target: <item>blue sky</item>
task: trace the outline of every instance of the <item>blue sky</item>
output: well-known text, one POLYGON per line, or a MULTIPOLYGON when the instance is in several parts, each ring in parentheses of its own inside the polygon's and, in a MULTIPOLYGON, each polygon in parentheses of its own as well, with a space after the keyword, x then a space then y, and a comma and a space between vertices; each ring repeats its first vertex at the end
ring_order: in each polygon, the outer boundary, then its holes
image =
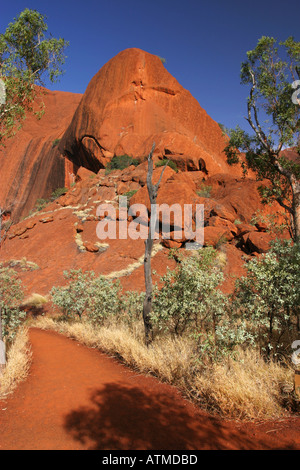
POLYGON ((243 125, 245 112, 245 101, 248 94, 247 88, 240 85, 239 72, 241 63, 245 58, 246 51, 253 49, 261 36, 274 36, 282 41, 291 35, 300 41, 300 0, 255 0, 247 1, 239 0, 217 1, 191 0, 139 0, 105 0, 59 0, 15 0, 2 2, 0 16, 0 31, 3 32, 10 21, 26 8, 35 9, 47 16, 49 31, 56 37, 62 36, 71 43, 66 52, 68 58, 65 66, 66 72, 58 84, 48 88, 83 93, 94 74, 110 59, 122 50, 131 47, 137 47, 166 58, 166 69, 193 95, 212 118, 228 127, 234 127, 238 123, 243 125))

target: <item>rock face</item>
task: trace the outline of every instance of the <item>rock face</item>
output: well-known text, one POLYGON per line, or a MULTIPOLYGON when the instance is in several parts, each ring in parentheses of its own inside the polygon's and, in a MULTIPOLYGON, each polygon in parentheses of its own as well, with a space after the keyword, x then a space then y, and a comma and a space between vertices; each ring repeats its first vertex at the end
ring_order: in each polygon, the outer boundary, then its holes
POLYGON ((142 157, 148 154, 154 141, 156 145, 155 155, 161 158, 165 157, 176 162, 180 170, 202 170, 203 176, 219 173, 241 174, 240 169, 228 167, 223 151, 226 141, 218 124, 210 118, 188 91, 183 88, 171 74, 167 71, 158 57, 138 49, 127 49, 109 61, 91 80, 69 127, 60 144, 60 151, 77 165, 95 171, 106 166, 112 156, 125 154, 135 157, 142 157))
POLYGON ((0 207, 7 209, 8 213, 16 220, 27 215, 34 206, 38 198, 48 198, 54 190, 65 186, 69 187, 76 169, 72 163, 63 158, 58 150, 58 142, 71 120, 73 114, 81 98, 82 95, 44 90, 45 94, 43 98, 45 105, 45 113, 39 121, 33 115, 28 115, 21 130, 17 133, 15 137, 7 141, 5 148, 0 149, 0 160, 1 164, 0 177, 0 207))

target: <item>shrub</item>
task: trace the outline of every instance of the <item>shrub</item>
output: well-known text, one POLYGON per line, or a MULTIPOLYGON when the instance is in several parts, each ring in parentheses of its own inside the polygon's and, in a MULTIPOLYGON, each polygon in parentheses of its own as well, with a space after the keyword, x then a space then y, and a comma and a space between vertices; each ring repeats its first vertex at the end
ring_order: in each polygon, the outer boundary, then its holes
POLYGON ((129 199, 135 195, 137 191, 138 190, 131 190, 133 191, 129 191, 121 195, 124 196, 125 196, 129 199))
POLYGON ((211 196, 212 186, 209 186, 202 183, 201 185, 201 189, 197 191, 197 195, 201 197, 209 198, 211 196))
POLYGON ((51 197, 51 201, 53 201, 57 199, 63 195, 67 193, 68 189, 69 188, 64 187, 62 188, 57 188, 53 193, 52 191, 51 197))
POLYGON ((93 271, 72 270, 68 272, 64 272, 64 276, 69 282, 67 286, 63 287, 53 287, 51 292, 53 303, 58 306, 66 319, 73 320, 76 316, 80 319, 84 318, 94 324, 99 323, 111 315, 117 315, 120 309, 119 290, 119 284, 106 279, 102 276, 97 277, 93 271))
POLYGON ((161 278, 162 286, 160 290, 156 289, 153 309, 152 320, 158 329, 168 331, 175 335, 181 335, 186 331, 196 339, 202 362, 208 358, 215 360, 221 355, 228 353, 233 349, 235 345, 244 342, 246 334, 242 325, 235 322, 229 315, 227 297, 217 288, 223 279, 223 275, 216 251, 212 248, 207 248, 199 251, 197 255, 182 259, 176 270, 168 270, 167 274, 161 278))
POLYGON ((291 241, 276 241, 269 252, 261 257, 250 260, 246 266, 247 275, 236 281, 235 297, 236 307, 240 311, 240 315, 248 322, 248 327, 252 334, 263 351, 266 351, 268 356, 283 353, 287 346, 290 353, 291 342, 296 339, 297 329, 299 333, 300 297, 300 247, 296 243, 293 247, 291 241))
POLYGON ((59 144, 61 139, 58 138, 56 139, 52 142, 52 148, 55 148, 59 144))
POLYGON ((0 265, 0 312, 2 323, 2 334, 8 343, 12 343, 15 337, 19 327, 21 325, 22 321, 26 314, 20 307, 24 296, 21 285, 21 281, 17 279, 17 273, 13 270, 9 268, 5 268, 0 265))
POLYGON ((33 213, 38 212, 45 208, 49 203, 51 201, 44 199, 41 198, 37 199, 34 209, 30 212, 33 213))
POLYGON ((164 159, 156 162, 155 165, 157 167, 162 167, 166 165, 173 169, 174 171, 178 172, 178 169, 176 163, 170 160, 164 159))
POLYGON ((122 298, 122 304, 121 308, 122 312, 122 321, 130 326, 134 324, 134 322, 142 319, 143 309, 143 304, 145 295, 144 292, 130 291, 127 291, 122 298))
POLYGON ((111 161, 110 161, 106 167, 106 173, 108 173, 114 170, 118 169, 122 170, 132 165, 137 166, 140 164, 140 160, 138 159, 133 158, 128 155, 122 155, 120 156, 114 156, 111 161))

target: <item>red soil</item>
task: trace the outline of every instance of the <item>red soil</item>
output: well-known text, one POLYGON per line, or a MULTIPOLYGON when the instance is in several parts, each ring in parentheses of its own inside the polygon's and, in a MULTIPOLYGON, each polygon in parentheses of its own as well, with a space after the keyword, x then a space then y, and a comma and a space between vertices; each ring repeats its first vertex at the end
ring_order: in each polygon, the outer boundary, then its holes
POLYGON ((292 418, 270 423, 246 425, 222 421, 200 411, 181 397, 175 388, 161 383, 153 378, 141 376, 129 370, 114 360, 95 350, 87 348, 55 333, 32 329, 30 333, 33 355, 33 362, 28 379, 20 385, 14 395, 5 402, 0 403, 0 449, 61 450, 90 449, 117 450, 161 450, 240 449, 300 449, 299 418, 292 418))

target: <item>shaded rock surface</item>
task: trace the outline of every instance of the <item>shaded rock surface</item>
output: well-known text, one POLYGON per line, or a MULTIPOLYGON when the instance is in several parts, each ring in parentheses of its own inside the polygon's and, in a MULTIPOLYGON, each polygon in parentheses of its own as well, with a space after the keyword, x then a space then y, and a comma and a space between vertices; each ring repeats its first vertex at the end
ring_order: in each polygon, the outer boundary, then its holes
POLYGON ((58 143, 70 121, 82 95, 63 92, 54 92, 44 89, 43 100, 45 104, 45 113, 39 121, 34 115, 28 115, 21 130, 11 139, 6 142, 6 146, 0 149, 0 160, 1 164, 0 177, 0 207, 7 209, 8 213, 16 220, 27 215, 39 198, 47 199, 55 189, 70 185, 73 180, 73 175, 76 171, 74 164, 62 157, 58 149, 58 143))

